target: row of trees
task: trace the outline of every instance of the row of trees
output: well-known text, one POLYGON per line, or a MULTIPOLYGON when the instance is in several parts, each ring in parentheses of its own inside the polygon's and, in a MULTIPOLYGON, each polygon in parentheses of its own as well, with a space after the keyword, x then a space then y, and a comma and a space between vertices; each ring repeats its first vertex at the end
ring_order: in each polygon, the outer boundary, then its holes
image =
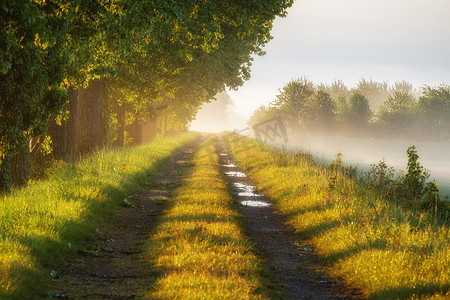
POLYGON ((301 130, 322 134, 357 135, 368 135, 373 137, 427 139, 446 141, 450 141, 450 86, 443 85, 435 87, 425 86, 420 94, 414 90, 411 84, 404 81, 397 82, 391 86, 386 83, 381 83, 362 79, 354 89, 349 89, 340 81, 336 81, 331 84, 316 84, 304 78, 299 78, 288 83, 282 88, 274 101, 267 106, 261 106, 253 114, 250 120, 250 124, 256 124, 270 118, 281 115, 286 122, 287 128, 292 131, 301 130))
POLYGON ((134 0, 46 0, 4 0, 0 8, 0 190, 9 190, 12 181, 26 181, 29 149, 38 149, 43 142, 51 142, 55 156, 60 159, 69 159, 110 143, 122 146, 127 137, 126 129, 139 140, 143 122, 150 120, 154 127, 162 133, 184 129, 200 105, 227 87, 236 88, 249 78, 252 54, 263 55, 262 47, 271 39, 270 32, 275 16, 283 16, 293 0, 246 1, 242 0, 223 1, 201 0, 186 1, 134 0))

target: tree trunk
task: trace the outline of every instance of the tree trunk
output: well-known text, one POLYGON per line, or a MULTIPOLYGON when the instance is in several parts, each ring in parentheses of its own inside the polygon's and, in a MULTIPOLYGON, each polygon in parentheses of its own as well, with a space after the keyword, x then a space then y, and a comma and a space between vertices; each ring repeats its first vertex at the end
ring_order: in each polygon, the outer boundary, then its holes
POLYGON ((151 119, 148 119, 144 125, 142 125, 142 142, 145 143, 152 141, 158 135, 159 129, 157 122, 151 119))
POLYGON ((28 182, 29 166, 29 150, 25 149, 14 155, 11 160, 11 180, 13 184, 15 187, 19 187, 24 185, 28 182))
POLYGON ((166 136, 167 132, 168 124, 168 112, 166 107, 162 113, 161 125, 160 136, 162 137, 166 136))
POLYGON ((67 120, 66 151, 66 159, 71 159, 75 158, 77 151, 77 147, 76 132, 78 124, 78 116, 77 111, 78 103, 78 92, 80 88, 76 89, 70 88, 68 92, 69 98, 68 108, 69 114, 69 119, 67 120))
POLYGON ((133 140, 132 144, 134 145, 138 145, 142 144, 142 125, 140 124, 138 119, 136 118, 131 124, 127 126, 126 130, 130 135, 130 136, 133 140))
POLYGON ((137 145, 141 145, 143 142, 143 133, 142 135, 143 128, 142 123, 141 125, 137 119, 136 122, 135 127, 136 125, 135 132, 135 144, 137 145))
POLYGON ((5 193, 10 192, 12 186, 19 187, 25 185, 28 181, 29 172, 30 164, 29 140, 25 140, 20 146, 19 144, 19 149, 16 149, 14 154, 10 153, 0 153, 0 193, 5 193))
POLYGON ((51 136, 52 142, 52 153, 54 158, 60 160, 69 160, 73 158, 76 153, 76 137, 77 115, 78 91, 75 89, 68 89, 69 102, 64 107, 63 111, 68 111, 69 115, 67 120, 62 120, 60 124, 57 124, 56 116, 53 116, 50 121, 48 126, 48 130, 47 134, 51 136))
POLYGON ((125 109, 121 106, 119 106, 117 114, 117 119, 119 126, 117 135, 116 146, 118 147, 122 147, 124 146, 124 142, 125 122, 125 109))
POLYGON ((89 84, 87 88, 79 91, 79 95, 77 109, 77 128, 76 139, 78 142, 78 152, 81 154, 86 154, 100 148, 104 145, 106 137, 106 128, 104 120, 104 79, 93 79, 89 84))
POLYGON ((0 193, 6 193, 10 191, 11 187, 11 181, 10 174, 11 164, 9 156, 5 155, 6 154, 1 154, 0 167, 0 193))
POLYGON ((29 150, 29 139, 23 143, 20 150, 15 154, 11 156, 11 181, 14 187, 19 187, 24 185, 28 182, 29 166, 29 159, 30 155, 29 150))

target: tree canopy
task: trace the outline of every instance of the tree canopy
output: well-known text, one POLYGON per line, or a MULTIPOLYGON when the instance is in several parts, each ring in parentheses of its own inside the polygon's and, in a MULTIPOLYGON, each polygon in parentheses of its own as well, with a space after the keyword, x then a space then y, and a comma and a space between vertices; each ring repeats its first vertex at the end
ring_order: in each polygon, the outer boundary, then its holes
POLYGON ((4 0, 0 8, 0 134, 1 169, 7 173, 7 155, 13 155, 31 137, 44 133, 50 116, 61 112, 67 100, 66 90, 88 85, 92 79, 103 77, 117 98, 110 97, 111 105, 143 117, 167 109, 174 114, 172 118, 184 126, 192 118, 202 102, 207 101, 226 87, 236 88, 249 78, 252 55, 264 55, 262 48, 271 39, 270 32, 274 18, 285 15, 288 7, 292 5, 292 0, 247 1, 241 0, 226 1, 198 0, 191 1, 135 0, 75 0, 4 0))

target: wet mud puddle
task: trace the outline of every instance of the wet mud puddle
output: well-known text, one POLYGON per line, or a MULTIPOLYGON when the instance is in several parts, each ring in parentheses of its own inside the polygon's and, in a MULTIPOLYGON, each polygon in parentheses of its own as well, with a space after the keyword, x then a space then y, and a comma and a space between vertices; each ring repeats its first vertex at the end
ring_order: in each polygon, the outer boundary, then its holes
POLYGON ((235 201, 239 203, 238 210, 244 217, 248 237, 256 243, 256 247, 265 262, 271 280, 283 290, 286 299, 354 299, 359 297, 327 276, 313 259, 313 251, 304 245, 283 223, 284 217, 276 212, 270 200, 265 195, 258 191, 256 186, 236 163, 226 149, 223 144, 219 144, 219 157, 223 172, 232 188, 235 201))

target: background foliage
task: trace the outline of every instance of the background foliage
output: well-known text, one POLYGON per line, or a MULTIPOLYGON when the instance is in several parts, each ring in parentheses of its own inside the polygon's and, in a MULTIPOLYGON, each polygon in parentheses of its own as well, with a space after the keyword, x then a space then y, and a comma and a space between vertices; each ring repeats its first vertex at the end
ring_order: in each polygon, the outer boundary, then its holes
POLYGON ((444 84, 436 87, 424 86, 419 94, 410 83, 403 81, 396 82, 391 87, 385 82, 378 82, 363 79, 352 89, 347 88, 343 82, 338 80, 330 84, 322 84, 316 85, 303 77, 289 82, 282 88, 274 101, 267 106, 261 106, 254 112, 250 120, 251 125, 276 116, 282 116, 285 121, 287 128, 291 131, 305 131, 312 134, 336 135, 349 137, 354 136, 361 136, 379 138, 394 138, 419 140, 450 141, 450 86, 444 84))

